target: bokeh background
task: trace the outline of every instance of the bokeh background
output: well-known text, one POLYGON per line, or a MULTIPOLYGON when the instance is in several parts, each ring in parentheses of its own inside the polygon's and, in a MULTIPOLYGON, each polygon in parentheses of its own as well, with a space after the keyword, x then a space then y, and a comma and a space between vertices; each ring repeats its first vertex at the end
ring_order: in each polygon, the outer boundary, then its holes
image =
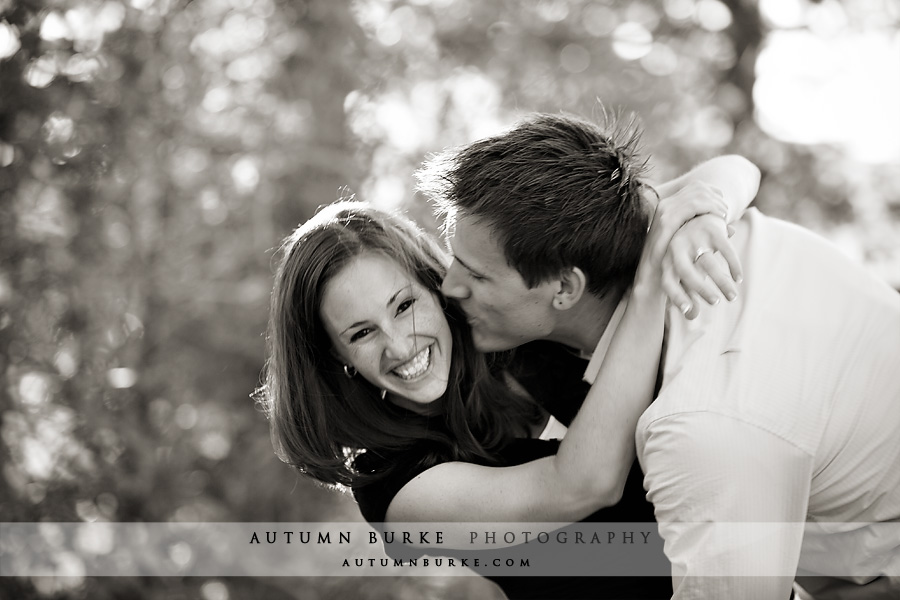
MULTIPOLYGON (((301 479, 274 458, 265 421, 248 396, 260 380, 273 247, 317 206, 354 193, 383 207, 404 209, 428 228, 435 225, 429 206, 414 192, 412 172, 429 152, 498 132, 527 111, 565 111, 596 116, 597 100, 641 115, 655 180, 665 180, 718 153, 742 153, 761 167, 764 176, 757 204, 764 211, 819 231, 891 284, 900 287, 900 5, 894 0, 354 0, 0 0, 0 360, 2 428, 1 521, 358 521, 352 498, 301 479)), ((0 579, 0 596, 15 598, 453 598, 492 597, 492 588, 474 578, 147 579, 80 577, 77 561, 66 565, 68 579, 0 579)))

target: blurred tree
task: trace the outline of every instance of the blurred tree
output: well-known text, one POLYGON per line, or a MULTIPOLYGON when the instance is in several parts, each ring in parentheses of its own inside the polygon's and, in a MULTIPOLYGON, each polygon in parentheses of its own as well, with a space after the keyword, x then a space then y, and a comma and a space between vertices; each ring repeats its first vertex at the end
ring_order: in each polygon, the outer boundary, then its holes
MULTIPOLYGON (((242 521, 359 519, 349 498, 336 503, 332 492, 304 483, 274 458, 265 422, 248 399, 261 369, 270 248, 297 223, 358 178, 344 122, 343 99, 352 88, 355 26, 347 5, 320 0, 300 3, 206 1, 177 6, 169 2, 71 1, 45 6, 42 2, 1 3, 0 60, 0 186, 2 221, 0 292, 3 388, 4 492, 0 501, 5 520, 242 521)), ((183 582, 137 584, 147 597, 170 596, 183 582)), ((92 597, 115 593, 119 583, 88 582, 92 597)), ((309 580, 290 594, 323 588, 325 581, 309 580)))
MULTIPOLYGON (((302 480, 274 458, 265 421, 246 396, 259 382, 273 247, 318 206, 354 192, 382 206, 403 208, 425 225, 435 225, 429 207, 413 192, 412 173, 428 152, 496 132, 524 112, 539 110, 596 114, 597 100, 641 114, 658 179, 666 179, 715 154, 738 151, 758 163, 766 174, 758 202, 765 210, 821 231, 900 285, 900 169, 899 124, 888 109, 898 83, 897 52, 900 9, 888 0, 632 0, 538 0, 477 2, 473 0, 193 0, 0 0, 0 355, 3 471, 0 480, 0 510, 7 521, 303 521, 360 519, 351 499, 302 480), (772 94, 799 78, 771 67, 810 46, 835 64, 843 53, 861 57, 848 71, 862 71, 846 107, 811 123, 815 136, 801 142, 773 134, 772 94), (883 83, 883 93, 862 93, 871 78, 883 83), (848 131, 866 134, 860 142, 847 142, 848 131)), ((16 598, 69 591, 92 597, 301 597, 468 597, 492 593, 476 578, 309 580, 114 580, 7 582, 16 598)), ((798 114, 812 113, 821 100, 814 96, 798 114)), ((809 81, 826 78, 814 67, 809 81)))

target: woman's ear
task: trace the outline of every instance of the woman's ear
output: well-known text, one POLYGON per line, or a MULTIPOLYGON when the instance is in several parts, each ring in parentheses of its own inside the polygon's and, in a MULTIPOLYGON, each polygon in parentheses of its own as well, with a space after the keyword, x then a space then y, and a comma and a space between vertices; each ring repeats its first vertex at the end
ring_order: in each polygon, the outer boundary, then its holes
POLYGON ((576 267, 570 267, 561 271, 558 279, 559 283, 559 289, 555 294, 553 300, 553 306, 558 310, 567 310, 576 304, 585 292, 587 284, 586 276, 580 268, 576 267))
POLYGON ((338 349, 333 345, 331 345, 329 351, 330 355, 339 363, 343 365, 349 363, 348 359, 341 355, 338 349))

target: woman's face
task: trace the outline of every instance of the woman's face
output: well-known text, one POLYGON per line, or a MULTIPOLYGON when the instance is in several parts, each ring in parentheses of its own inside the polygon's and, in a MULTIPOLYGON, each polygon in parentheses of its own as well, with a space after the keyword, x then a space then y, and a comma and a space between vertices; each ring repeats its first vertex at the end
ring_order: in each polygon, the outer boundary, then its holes
POLYGON ((377 387, 388 391, 393 402, 414 410, 441 397, 447 388, 451 360, 452 338, 448 322, 436 296, 423 286, 392 259, 377 253, 368 253, 355 257, 326 284, 319 314, 335 349, 344 362, 356 368, 359 374, 377 387))

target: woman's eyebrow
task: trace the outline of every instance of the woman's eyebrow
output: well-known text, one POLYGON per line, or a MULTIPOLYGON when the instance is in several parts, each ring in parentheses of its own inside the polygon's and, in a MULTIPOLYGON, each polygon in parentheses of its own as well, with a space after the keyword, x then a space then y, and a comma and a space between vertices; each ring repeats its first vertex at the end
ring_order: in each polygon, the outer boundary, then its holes
POLYGON ((387 306, 389 306, 394 303, 394 302, 399 295, 406 290, 411 288, 413 284, 407 284, 407 285, 400 289, 393 295, 391 297, 388 301, 386 305, 387 306))
MULTIPOLYGON (((387 301, 386 306, 387 307, 394 303, 398 296, 406 290, 411 288, 413 284, 408 284, 395 292, 387 301)), ((358 321, 349 326, 338 335, 343 335, 350 330, 365 324, 367 321, 358 321)))

